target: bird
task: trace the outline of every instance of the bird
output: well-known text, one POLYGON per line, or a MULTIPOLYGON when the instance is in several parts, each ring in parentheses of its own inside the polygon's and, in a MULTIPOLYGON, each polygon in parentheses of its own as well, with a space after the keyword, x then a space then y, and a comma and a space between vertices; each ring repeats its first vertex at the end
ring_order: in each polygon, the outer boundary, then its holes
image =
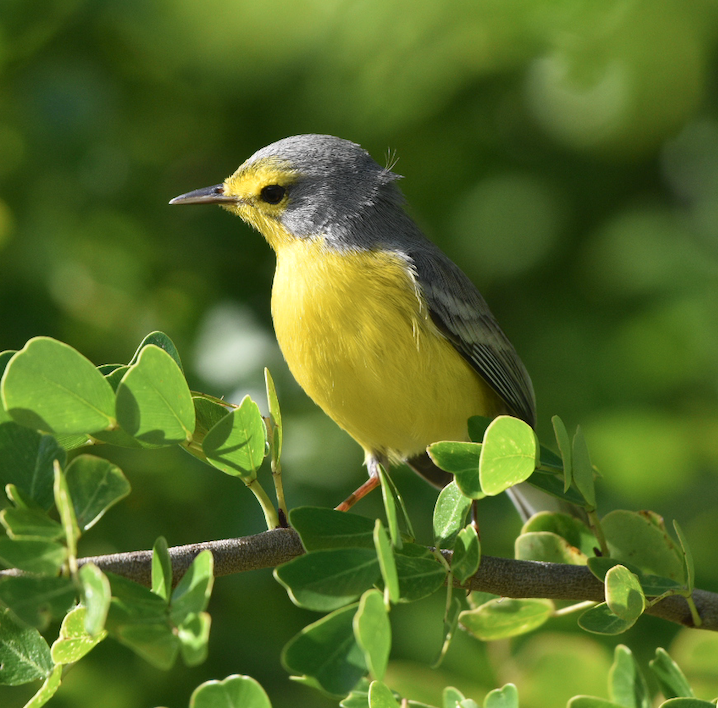
MULTIPOLYGON (((283 138, 255 152, 225 182, 185 193, 169 201, 172 205, 217 204, 244 220, 264 237, 277 256, 270 307, 277 341, 293 376, 313 401, 364 449, 368 480, 336 508, 346 510, 380 483, 380 468, 405 463, 439 489, 454 478, 433 464, 426 451, 428 445, 441 440, 468 440, 467 420, 472 416, 512 415, 536 427, 535 393, 527 370, 471 279, 424 234, 407 212, 404 197, 397 183, 401 176, 376 162, 359 144, 332 135, 306 134, 283 138)), ((511 498, 524 517, 534 511, 515 495, 511 498)))

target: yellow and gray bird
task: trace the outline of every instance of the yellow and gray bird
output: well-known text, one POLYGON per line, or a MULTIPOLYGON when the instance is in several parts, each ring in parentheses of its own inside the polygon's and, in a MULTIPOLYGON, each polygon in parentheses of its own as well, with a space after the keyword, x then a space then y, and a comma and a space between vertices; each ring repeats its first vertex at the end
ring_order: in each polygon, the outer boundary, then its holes
POLYGON ((370 479, 338 508, 346 509, 378 484, 378 466, 406 462, 435 486, 443 486, 453 478, 433 465, 426 452, 427 445, 440 440, 467 440, 467 418, 476 415, 491 417, 509 413, 535 426, 535 402, 532 384, 524 365, 473 283, 438 247, 428 240, 404 209, 404 198, 397 185, 398 175, 374 161, 358 144, 334 136, 310 134, 284 138, 256 152, 222 183, 177 196, 169 204, 219 204, 258 230, 277 254, 271 308, 278 343, 293 375, 309 396, 363 447, 370 479))

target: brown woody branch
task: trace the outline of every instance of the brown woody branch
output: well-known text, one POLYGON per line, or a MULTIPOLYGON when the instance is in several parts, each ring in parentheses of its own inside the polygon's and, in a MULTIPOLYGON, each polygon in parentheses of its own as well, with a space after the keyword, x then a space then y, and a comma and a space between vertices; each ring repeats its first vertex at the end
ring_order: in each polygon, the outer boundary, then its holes
MULTIPOLYGON (((467 581, 467 587, 505 597, 520 598, 544 598, 577 602, 589 600, 599 602, 604 601, 604 587, 586 567, 483 556, 478 572, 467 581)), ((196 556, 206 548, 213 553, 216 577, 280 565, 304 553, 298 534, 291 528, 279 528, 252 536, 199 543, 169 548, 175 584, 179 580, 196 556)), ((78 559, 80 565, 91 562, 104 571, 116 573, 146 586, 151 584, 151 551, 137 551, 78 559)), ((694 626, 688 606, 683 596, 671 596, 648 609, 647 613, 689 627, 694 626)), ((718 631, 718 594, 697 589, 692 594, 703 623, 701 629, 718 631)), ((19 574, 14 570, 0 571, 0 576, 19 574)), ((451 552, 444 552, 445 557, 451 561, 451 552)))

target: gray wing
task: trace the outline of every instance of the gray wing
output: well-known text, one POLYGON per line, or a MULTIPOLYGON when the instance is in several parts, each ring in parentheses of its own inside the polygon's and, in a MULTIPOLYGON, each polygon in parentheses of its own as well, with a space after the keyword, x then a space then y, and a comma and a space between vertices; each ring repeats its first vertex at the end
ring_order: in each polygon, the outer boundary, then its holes
POLYGON ((529 375, 515 350, 497 323, 482 296, 464 273, 447 257, 432 245, 425 249, 420 249, 408 255, 416 272, 418 284, 428 307, 431 318, 438 328, 507 405, 511 413, 535 427, 536 418, 534 390, 529 375))

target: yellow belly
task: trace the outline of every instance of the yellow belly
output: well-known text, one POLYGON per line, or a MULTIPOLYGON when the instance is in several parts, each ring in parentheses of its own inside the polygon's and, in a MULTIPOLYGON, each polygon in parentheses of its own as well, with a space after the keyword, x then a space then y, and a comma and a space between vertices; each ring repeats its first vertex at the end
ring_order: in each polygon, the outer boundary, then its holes
POLYGON ((441 440, 463 440, 467 438, 467 419, 472 415, 495 415, 503 411, 501 401, 433 325, 402 259, 377 252, 341 253, 328 249, 321 240, 294 240, 279 247, 272 297, 272 313, 278 342, 296 380, 313 400, 369 453, 382 453, 394 462, 423 452, 428 444, 441 440))

